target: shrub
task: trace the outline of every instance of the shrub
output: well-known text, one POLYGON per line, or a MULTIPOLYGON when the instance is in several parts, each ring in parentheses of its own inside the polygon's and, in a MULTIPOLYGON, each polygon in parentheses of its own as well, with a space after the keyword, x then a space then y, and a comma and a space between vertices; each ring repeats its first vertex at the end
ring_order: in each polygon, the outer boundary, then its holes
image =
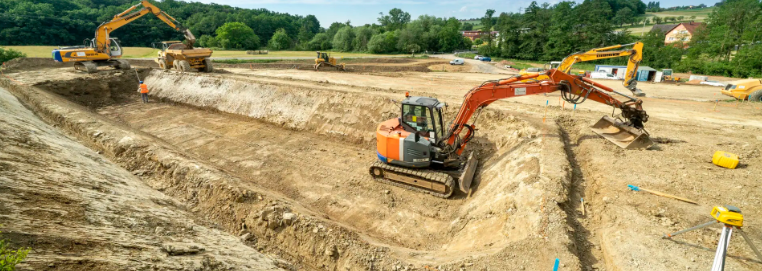
POLYGON ((13 49, 4 48, 0 47, 0 63, 6 62, 13 59, 22 57, 26 57, 26 54, 23 53, 13 49))
POLYGON ((5 271, 10 271, 15 270, 15 266, 23 261, 27 256, 31 249, 29 248, 20 248, 16 250, 10 249, 8 244, 6 240, 0 240, 0 270, 5 271))

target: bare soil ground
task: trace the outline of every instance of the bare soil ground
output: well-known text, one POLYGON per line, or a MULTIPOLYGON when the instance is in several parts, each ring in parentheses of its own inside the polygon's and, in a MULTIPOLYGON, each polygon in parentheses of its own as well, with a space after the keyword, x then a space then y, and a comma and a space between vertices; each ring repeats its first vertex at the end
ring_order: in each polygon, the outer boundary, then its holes
MULTIPOLYGON (((610 114, 610 107, 589 102, 574 107, 559 101, 557 94, 524 97, 495 102, 479 117, 477 139, 469 148, 477 152, 480 162, 473 194, 441 199, 374 182, 365 170, 375 157, 374 125, 398 114, 397 102, 409 91, 411 95, 434 96, 451 104, 450 116, 468 90, 484 81, 510 76, 459 72, 391 72, 331 73, 308 71, 225 68, 225 73, 204 74, 141 70, 141 75, 152 90, 152 103, 139 103, 133 74, 107 70, 91 76, 58 67, 7 74, 16 81, 0 81, 41 117, 78 141, 103 154, 91 154, 118 169, 145 175, 113 178, 132 178, 148 189, 188 207, 184 211, 215 225, 226 234, 241 236, 246 247, 282 260, 272 260, 280 267, 313 270, 550 270, 554 258, 561 258, 562 270, 659 270, 708 269, 719 237, 718 227, 693 232, 666 241, 660 235, 709 221, 711 206, 728 204, 740 207, 746 218, 744 229, 760 247, 762 238, 759 177, 762 173, 762 110, 758 104, 719 101, 714 87, 640 84, 645 93, 644 106, 652 118, 645 124, 656 144, 647 150, 622 150, 593 134, 588 127, 604 114, 610 114), (713 166, 710 156, 719 149, 740 155, 742 164, 734 170, 713 166), (700 201, 698 206, 627 189, 627 183, 700 201)), ((729 270, 760 270, 762 264, 737 235, 731 242, 727 266, 729 270)), ((31 230, 23 224, 11 229, 10 239, 18 244, 27 244, 16 233, 31 230)), ((619 80, 600 82, 626 94, 619 80)), ((23 178, 5 178, 0 185, 19 185, 23 178)), ((50 257, 40 256, 39 265, 48 265, 50 257)), ((169 221, 180 221, 189 214, 181 213, 169 221)), ((33 219, 46 220, 48 216, 29 214, 33 219)), ((31 148, 25 158, 40 153, 31 148)), ((210 242, 199 235, 195 242, 210 242)), ((40 210, 55 209, 41 204, 40 210)))

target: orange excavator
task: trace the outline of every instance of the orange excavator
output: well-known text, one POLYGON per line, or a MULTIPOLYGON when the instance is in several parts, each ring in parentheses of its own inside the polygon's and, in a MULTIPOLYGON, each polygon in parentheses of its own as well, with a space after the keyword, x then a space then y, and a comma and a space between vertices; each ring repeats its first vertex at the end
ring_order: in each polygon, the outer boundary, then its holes
POLYGON ((446 105, 435 98, 409 96, 406 92, 406 97, 401 104, 401 117, 382 122, 376 129, 378 159, 369 168, 370 175, 378 181, 443 198, 449 198, 457 187, 468 195, 477 165, 473 152, 464 154, 467 144, 473 139, 476 130, 475 121, 468 125, 469 120, 483 108, 496 101, 502 99, 560 91, 564 100, 569 103, 576 104, 591 100, 611 106, 621 111, 621 120, 605 116, 592 126, 593 131, 608 140, 625 149, 640 149, 649 147, 653 144, 644 128, 644 124, 648 119, 648 114, 642 109, 642 100, 620 93, 587 78, 567 74, 557 69, 551 69, 544 73, 521 75, 505 79, 487 81, 469 91, 453 121, 445 128, 442 112, 446 105), (527 80, 546 75, 548 79, 537 81, 527 80), (616 99, 612 95, 620 96, 623 100, 616 99))

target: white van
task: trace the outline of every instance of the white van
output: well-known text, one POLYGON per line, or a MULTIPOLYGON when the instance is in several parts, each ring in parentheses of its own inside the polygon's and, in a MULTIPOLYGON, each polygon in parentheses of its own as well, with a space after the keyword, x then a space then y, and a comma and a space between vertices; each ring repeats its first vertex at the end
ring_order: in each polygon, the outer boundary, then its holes
POLYGON ((591 72, 590 74, 590 78, 595 79, 602 79, 617 80, 618 78, 614 75, 608 73, 604 71, 597 71, 595 72, 591 72))
POLYGON ((450 65, 464 65, 464 60, 462 59, 454 59, 454 60, 449 61, 450 65))
POLYGON ((482 56, 478 55, 477 54, 474 58, 474 60, 481 60, 482 56))

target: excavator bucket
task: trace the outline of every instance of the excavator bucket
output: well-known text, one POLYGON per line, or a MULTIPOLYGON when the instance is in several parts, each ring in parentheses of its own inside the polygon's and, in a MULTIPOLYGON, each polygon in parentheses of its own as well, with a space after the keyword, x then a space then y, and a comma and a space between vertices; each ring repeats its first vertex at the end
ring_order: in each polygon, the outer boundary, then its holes
POLYGON ((611 142, 624 149, 642 149, 650 147, 653 143, 647 134, 640 130, 618 121, 608 116, 604 116, 596 123, 591 127, 594 132, 611 142))
POLYGON ((458 179, 459 185, 460 190, 469 195, 471 185, 472 183, 476 168, 478 164, 478 160, 472 156, 475 154, 472 151, 469 155, 464 167, 463 167, 461 175, 458 179))

